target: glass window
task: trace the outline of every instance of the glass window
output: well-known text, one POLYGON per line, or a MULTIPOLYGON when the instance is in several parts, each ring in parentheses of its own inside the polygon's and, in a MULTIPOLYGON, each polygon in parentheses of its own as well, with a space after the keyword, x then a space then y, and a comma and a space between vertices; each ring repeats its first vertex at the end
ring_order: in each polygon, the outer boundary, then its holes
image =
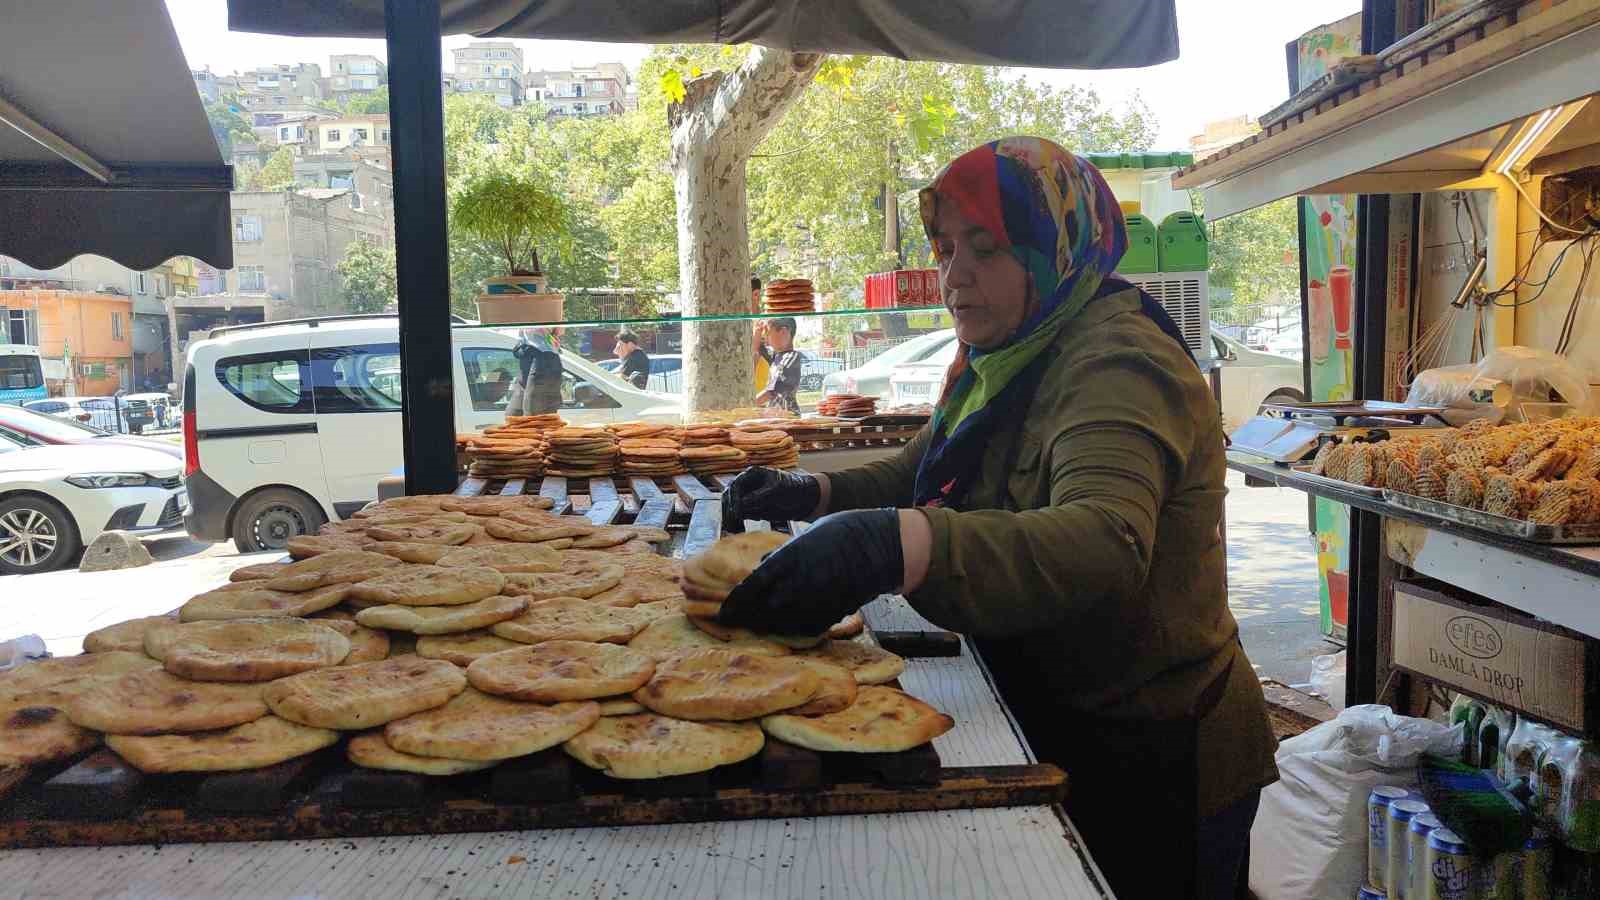
POLYGON ((330 129, 332 128, 326 130, 326 140, 330 142, 338 142, 341 138, 341 134, 339 129, 330 129))
POLYGON ((311 358, 314 405, 316 414, 378 412, 398 412, 401 407, 400 362, 397 342, 312 350, 311 358))
POLYGON ((253 242, 262 240, 261 217, 256 215, 239 215, 234 217, 235 234, 234 239, 238 242, 253 242))
POLYGON ((390 133, 388 129, 380 129, 380 142, 386 144, 390 143, 390 133))
POLYGON ((11 390, 34 389, 41 387, 44 383, 41 364, 38 357, 30 355, 0 355, 0 388, 11 390))
POLYGON ((238 289, 241 294, 266 294, 266 284, 263 266, 241 266, 237 268, 238 278, 238 289))
POLYGON ((314 409, 309 389, 309 368, 306 351, 281 351, 225 358, 216 363, 217 377, 232 394, 255 408, 277 413, 311 413, 314 409))
POLYGON ((494 67, 490 65, 482 65, 482 73, 492 75, 494 71, 494 67))
POLYGON ((502 348, 468 347, 461 350, 468 391, 475 411, 505 410, 510 389, 520 373, 519 363, 510 351, 502 348))
POLYGON ((135 293, 144 294, 148 292, 145 275, 142 271, 134 273, 135 289, 135 293))
POLYGON ((358 128, 353 130, 352 140, 358 140, 365 141, 369 139, 369 131, 365 128, 358 128))
POLYGON ((111 328, 113 340, 119 341, 123 340, 122 316, 120 312, 113 312, 111 315, 111 328))

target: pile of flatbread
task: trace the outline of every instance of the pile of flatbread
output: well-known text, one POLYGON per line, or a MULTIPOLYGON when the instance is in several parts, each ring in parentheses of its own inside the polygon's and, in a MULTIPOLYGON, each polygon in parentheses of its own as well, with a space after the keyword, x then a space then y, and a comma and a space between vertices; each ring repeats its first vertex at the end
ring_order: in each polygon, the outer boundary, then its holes
POLYGON ((649 551, 669 536, 660 529, 595 526, 580 518, 551 516, 537 497, 399 497, 297 542, 294 561, 242 567, 227 584, 189 599, 175 613, 118 623, 87 635, 82 656, 35 661, 0 675, 0 767, 63 760, 103 742, 132 765, 151 773, 235 770, 268 766, 340 743, 355 765, 435 775, 460 774, 559 745, 576 760, 618 778, 653 778, 697 772, 746 759, 760 751, 766 734, 821 751, 893 752, 920 745, 953 727, 951 719, 886 684, 901 674, 904 661, 876 647, 849 639, 775 637, 728 629, 687 613, 684 587, 718 577, 736 582, 762 558, 745 535, 686 565, 649 551))

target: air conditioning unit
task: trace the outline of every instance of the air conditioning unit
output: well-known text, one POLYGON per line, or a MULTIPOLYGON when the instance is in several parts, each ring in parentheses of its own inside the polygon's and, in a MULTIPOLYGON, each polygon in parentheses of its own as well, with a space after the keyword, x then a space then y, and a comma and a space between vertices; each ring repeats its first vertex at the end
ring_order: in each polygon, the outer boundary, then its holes
POLYGON ((1211 339, 1207 271, 1159 272, 1143 274, 1119 274, 1128 281, 1144 289, 1161 305, 1179 327, 1188 346, 1203 370, 1209 370, 1214 356, 1214 345, 1211 339))

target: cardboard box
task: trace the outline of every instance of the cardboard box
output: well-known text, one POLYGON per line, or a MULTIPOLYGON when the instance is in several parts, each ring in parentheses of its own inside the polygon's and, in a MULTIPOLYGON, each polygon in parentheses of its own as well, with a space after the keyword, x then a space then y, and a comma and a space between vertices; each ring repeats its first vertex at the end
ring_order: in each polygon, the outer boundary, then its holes
POLYGON ((1600 644, 1583 635, 1430 580, 1395 582, 1393 662, 1397 667, 1567 731, 1600 733, 1600 644))

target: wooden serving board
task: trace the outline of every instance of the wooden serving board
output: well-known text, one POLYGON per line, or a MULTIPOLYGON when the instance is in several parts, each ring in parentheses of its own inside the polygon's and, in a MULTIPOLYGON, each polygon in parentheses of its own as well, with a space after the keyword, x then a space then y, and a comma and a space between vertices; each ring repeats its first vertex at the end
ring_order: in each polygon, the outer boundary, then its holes
POLYGON ((444 778, 362 769, 346 762, 340 745, 266 769, 207 775, 144 775, 103 749, 65 766, 37 767, 0 805, 0 848, 188 842, 221 842, 653 824, 734 819, 774 818, 1056 804, 1065 798, 1065 774, 1051 765, 943 768, 931 744, 898 754, 821 754, 769 739, 761 754, 745 762, 693 775, 646 781, 614 780, 581 765, 557 748, 505 762, 492 770, 444 778))

